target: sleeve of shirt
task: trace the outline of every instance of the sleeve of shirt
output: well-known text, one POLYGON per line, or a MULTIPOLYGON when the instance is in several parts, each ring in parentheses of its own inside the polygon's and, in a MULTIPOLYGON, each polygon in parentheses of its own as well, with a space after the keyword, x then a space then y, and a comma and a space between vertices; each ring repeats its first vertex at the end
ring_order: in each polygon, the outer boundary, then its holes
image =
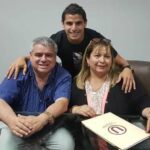
POLYGON ((52 38, 56 43, 59 48, 59 46, 60 42, 61 44, 61 40, 63 32, 64 31, 60 31, 56 33, 51 35, 50 38, 52 38))
POLYGON ((56 38, 55 34, 53 34, 49 37, 52 39, 56 42, 56 38))
POLYGON ((115 58, 118 54, 118 53, 112 46, 112 53, 114 57, 115 58))
POLYGON ((9 103, 9 104, 13 102, 13 100, 17 97, 19 90, 17 86, 17 80, 13 79, 9 79, 5 78, 0 85, 0 98, 4 100, 8 103, 9 103))
POLYGON ((71 93, 71 89, 72 77, 71 76, 68 72, 64 71, 66 72, 61 72, 61 75, 62 77, 58 79, 57 80, 56 88, 55 89, 54 100, 57 101, 57 99, 62 98, 63 97, 68 99, 69 101, 71 93))

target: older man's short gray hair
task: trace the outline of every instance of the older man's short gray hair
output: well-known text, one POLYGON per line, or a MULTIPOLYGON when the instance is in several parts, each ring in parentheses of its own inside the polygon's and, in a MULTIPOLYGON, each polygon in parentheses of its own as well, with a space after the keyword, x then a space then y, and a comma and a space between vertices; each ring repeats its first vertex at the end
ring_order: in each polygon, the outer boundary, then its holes
POLYGON ((40 44, 44 46, 45 47, 49 48, 53 48, 55 50, 56 54, 58 50, 57 45, 51 38, 44 36, 43 37, 39 37, 35 38, 32 42, 32 47, 38 44, 40 44))

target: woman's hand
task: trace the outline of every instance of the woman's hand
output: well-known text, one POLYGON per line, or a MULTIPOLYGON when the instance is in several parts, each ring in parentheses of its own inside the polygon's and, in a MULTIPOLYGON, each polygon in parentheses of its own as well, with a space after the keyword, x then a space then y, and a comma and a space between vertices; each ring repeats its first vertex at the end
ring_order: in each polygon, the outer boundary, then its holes
POLYGON ((131 69, 129 68, 124 68, 123 70, 119 75, 117 82, 118 83, 122 80, 123 80, 122 89, 122 91, 123 89, 125 93, 130 92, 132 88, 135 89, 136 89, 136 87, 134 77, 131 69))
POLYGON ((71 111, 73 114, 77 114, 82 115, 86 117, 92 117, 96 116, 96 114, 94 110, 90 107, 87 105, 84 105, 80 106, 73 106, 71 110, 71 111))
POLYGON ((8 79, 14 74, 14 79, 16 79, 18 75, 20 69, 23 69, 23 72, 24 76, 27 70, 26 58, 27 59, 29 58, 27 57, 20 57, 16 59, 10 66, 8 70, 6 75, 8 79))
POLYGON ((146 132, 150 132, 150 117, 147 118, 147 119, 146 132))
POLYGON ((145 108, 142 112, 142 116, 146 118, 147 120, 146 128, 146 132, 150 132, 150 107, 145 108))

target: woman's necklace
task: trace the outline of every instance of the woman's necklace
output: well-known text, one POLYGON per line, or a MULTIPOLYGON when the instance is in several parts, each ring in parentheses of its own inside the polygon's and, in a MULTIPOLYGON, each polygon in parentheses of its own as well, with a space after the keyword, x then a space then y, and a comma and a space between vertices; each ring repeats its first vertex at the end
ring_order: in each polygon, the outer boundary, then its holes
POLYGON ((96 114, 100 114, 103 113, 104 109, 105 102, 103 102, 107 100, 105 99, 104 99, 106 94, 107 94, 109 89, 109 85, 110 83, 108 79, 107 81, 107 77, 103 83, 101 81, 101 84, 97 84, 97 86, 94 86, 94 89, 92 85, 94 84, 89 83, 91 82, 87 80, 86 83, 86 87, 85 85, 87 95, 88 103, 88 105, 92 107, 95 110, 96 114))

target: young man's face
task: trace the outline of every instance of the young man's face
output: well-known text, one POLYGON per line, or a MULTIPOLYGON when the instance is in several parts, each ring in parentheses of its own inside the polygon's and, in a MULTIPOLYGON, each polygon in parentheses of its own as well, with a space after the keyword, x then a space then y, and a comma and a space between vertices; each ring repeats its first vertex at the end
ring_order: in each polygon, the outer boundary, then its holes
POLYGON ((30 58, 32 65, 33 68, 36 74, 41 75, 47 76, 51 71, 54 67, 56 63, 56 54, 54 49, 53 48, 49 48, 44 46, 40 44, 36 44, 38 45, 34 45, 30 54, 30 58))
POLYGON ((78 14, 73 15, 69 14, 66 14, 65 17, 65 19, 63 23, 62 21, 63 27, 67 35, 68 40, 72 43, 75 44, 79 44, 81 41, 82 43, 82 41, 84 37, 84 30, 86 26, 87 22, 84 21, 82 16, 78 14))

